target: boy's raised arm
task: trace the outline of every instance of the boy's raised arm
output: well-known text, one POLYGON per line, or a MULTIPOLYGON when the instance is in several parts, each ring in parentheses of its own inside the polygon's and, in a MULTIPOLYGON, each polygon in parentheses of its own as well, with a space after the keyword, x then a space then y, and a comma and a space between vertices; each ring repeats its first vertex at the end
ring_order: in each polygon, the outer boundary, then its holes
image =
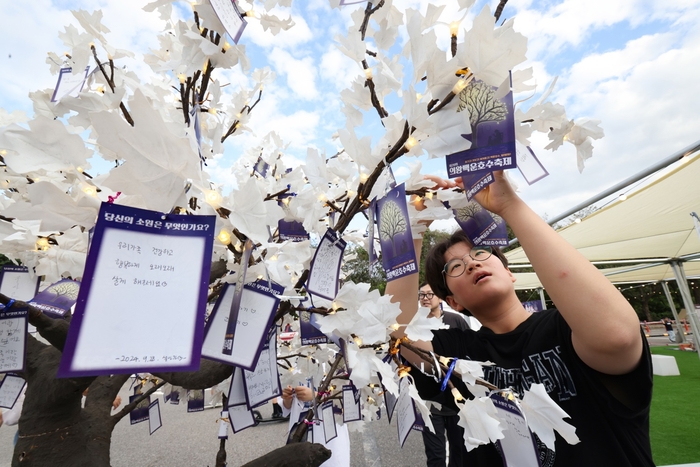
POLYGON ((612 283, 584 257, 558 234, 516 195, 502 172, 495 172, 495 182, 474 197, 485 208, 501 216, 512 229, 518 238, 541 282, 571 329, 573 345, 579 357, 589 366, 598 371, 609 374, 625 374, 634 369, 640 360, 642 353, 642 340, 637 316, 633 309, 612 283))

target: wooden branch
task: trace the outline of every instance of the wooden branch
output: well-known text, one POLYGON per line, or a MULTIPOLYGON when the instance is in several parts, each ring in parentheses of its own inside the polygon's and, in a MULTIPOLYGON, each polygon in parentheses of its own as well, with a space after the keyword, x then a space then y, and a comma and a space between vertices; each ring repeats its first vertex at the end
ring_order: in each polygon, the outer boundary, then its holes
MULTIPOLYGON (((221 137, 221 144, 231 135, 237 130, 238 126, 236 125, 240 123, 240 119, 236 119, 230 126, 226 133, 221 137)), ((255 100, 252 106, 247 105, 247 103, 241 111, 241 115, 244 111, 249 114, 258 103, 260 102, 263 90, 261 86, 256 102, 255 100)))
POLYGON ((508 1, 509 0, 500 0, 500 1, 494 13, 495 19, 495 23, 496 21, 497 23, 500 18, 502 12, 508 1))
POLYGON ((273 194, 268 194, 264 199, 264 201, 267 201, 277 199, 278 196, 288 193, 290 189, 288 188, 286 188, 282 190, 273 194))
POLYGON ((452 57, 455 57, 457 52, 457 35, 452 35, 451 38, 451 51, 452 57))
POLYGON ((194 372, 181 372, 153 373, 153 375, 166 381, 176 386, 180 386, 186 389, 206 389, 216 385, 227 378, 232 374, 233 370, 232 366, 206 359, 201 359, 199 370, 194 372))
POLYGON ((128 414, 139 405, 140 402, 147 398, 157 390, 161 387, 167 383, 163 380, 156 384, 151 388, 128 404, 120 411, 116 414, 111 417, 114 422, 114 424, 118 423, 122 418, 128 414))
POLYGON ((380 8, 385 4, 385 0, 380 0, 376 7, 372 8, 372 1, 368 2, 365 11, 365 15, 361 24, 359 31, 361 33, 361 37, 363 41, 365 40, 366 30, 368 26, 369 20, 372 14, 373 14, 380 8))
MULTIPOLYGON (((97 56, 95 45, 91 45, 91 49, 93 53, 94 60, 95 60, 102 74, 110 88, 113 93, 115 92, 115 85, 112 78, 108 77, 103 65, 100 61, 97 56)), ((127 121, 133 128, 134 122, 132 118, 126 108, 122 101, 119 106, 121 110, 124 117, 127 121)), ((113 65, 111 58, 109 62, 113 65)), ((113 75, 113 67, 112 69, 112 77, 113 75)))
MULTIPOLYGON (((373 106, 377 111, 381 119, 388 116, 388 111, 384 108, 379 100, 378 96, 376 92, 376 87, 370 75, 367 76, 365 83, 365 87, 369 88, 371 102, 373 106)), ((367 70, 370 68, 366 60, 363 60, 362 63, 363 69, 367 70)))

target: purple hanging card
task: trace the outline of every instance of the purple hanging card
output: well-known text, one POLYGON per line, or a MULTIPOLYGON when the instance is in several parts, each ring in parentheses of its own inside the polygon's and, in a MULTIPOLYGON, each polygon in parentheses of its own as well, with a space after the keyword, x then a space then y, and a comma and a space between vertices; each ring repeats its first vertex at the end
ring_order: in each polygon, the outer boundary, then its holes
POLYGON ((258 425, 255 418, 251 409, 250 409, 245 405, 240 405, 229 407, 228 416, 234 433, 237 433, 249 427, 258 425))
POLYGON ((531 185, 549 175, 549 174, 529 146, 524 146, 522 143, 516 142, 516 151, 517 167, 529 185, 531 185))
POLYGON ((64 317, 69 310, 76 302, 78 298, 80 287, 80 282, 69 279, 63 279, 47 287, 28 302, 32 305, 42 310, 43 313, 52 318, 59 318, 64 317))
MULTIPOLYGON (((129 414, 130 418, 130 423, 131 425, 139 423, 148 420, 149 416, 150 396, 148 396, 141 401, 129 414)), ((133 402, 137 398, 141 396, 140 394, 135 394, 130 396, 129 397, 129 403, 133 402)))
POLYGON ((338 293, 338 281, 343 254, 346 247, 346 242, 335 232, 330 229, 328 229, 322 238, 316 250, 311 264, 307 286, 307 291, 312 294, 325 298, 332 301, 338 293))
POLYGON ((233 0, 209 0, 212 7, 226 31, 233 41, 233 42, 237 44, 247 24, 233 0))
POLYGON ((501 425, 505 428, 503 432, 504 437, 496 442, 499 448, 499 452, 503 459, 503 465, 516 465, 526 467, 541 467, 540 459, 536 441, 534 438, 522 413, 516 404, 496 393, 489 396, 498 414, 498 419, 502 421, 501 425))
POLYGON ((241 297, 241 302, 234 332, 232 353, 228 355, 222 352, 222 345, 228 327, 229 311, 234 295, 234 287, 228 284, 222 292, 206 324, 201 356, 227 364, 238 366, 252 371, 266 342, 267 333, 271 326, 280 301, 276 295, 281 295, 285 288, 277 284, 261 281, 257 281, 245 285, 241 297))
POLYGON ((358 421, 362 419, 360 399, 360 393, 354 385, 350 384, 351 385, 343 385, 342 390, 343 418, 344 422, 358 421))
POLYGON ((375 230, 376 208, 376 201, 372 200, 367 210, 368 212, 368 259, 370 266, 376 263, 378 259, 375 250, 374 246, 375 230))
POLYGON ((195 390, 187 390, 187 412, 198 412, 204 410, 204 390, 200 389, 195 390))
POLYGON ((19 376, 8 372, 0 382, 0 407, 11 409, 15 404, 21 393, 25 385, 25 380, 19 376))
POLYGON ((149 430, 150 435, 151 435, 162 426, 162 422, 161 417, 159 400, 157 399, 150 403, 148 408, 149 430))
POLYGON ((177 405, 179 405, 180 401, 180 392, 178 391, 172 391, 170 395, 170 404, 177 405))
POLYGON ((398 435, 400 445, 403 446, 412 428, 416 422, 417 418, 416 410, 412 399, 409 394, 409 378, 402 378, 399 384, 400 386, 400 394, 396 403, 398 435))
POLYGON ((226 333, 224 337, 222 353, 229 356, 232 354, 234 335, 240 309, 242 295, 250 257, 253 249, 253 244, 251 240, 246 240, 241 260, 241 264, 237 283, 234 289, 234 294, 229 311, 229 316, 226 333))
POLYGON ((448 178, 453 178, 470 174, 515 168, 516 164, 515 133, 512 90, 503 96, 499 97, 498 88, 490 86, 481 81, 473 80, 459 95, 460 103, 459 108, 468 110, 471 135, 462 135, 471 141, 471 148, 446 156, 448 178))
POLYGON ((254 167, 254 172, 258 173, 261 177, 265 178, 270 167, 270 165, 266 162, 264 160, 261 155, 259 156, 254 167))
POLYGON ((25 370, 25 362, 27 331, 28 327, 27 317, 28 313, 27 310, 21 310, 15 305, 8 309, 6 308, 0 309, 0 373, 5 373, 13 371, 20 372, 25 370))
POLYGON ((77 97, 82 90, 89 74, 89 66, 85 68, 85 72, 74 75, 72 73, 72 68, 61 68, 55 89, 50 102, 59 102, 64 96, 68 95, 72 97, 77 97))
POLYGON ((279 376, 277 369, 276 326, 271 326, 268 340, 263 348, 254 370, 250 371, 244 370, 247 399, 250 407, 253 408, 262 404, 273 398, 281 396, 282 392, 279 376))
POLYGON ((0 293, 14 299, 27 302, 33 298, 37 293, 39 288, 40 280, 40 276, 31 277, 26 266, 4 265, 0 273, 0 293))
POLYGON ((323 422, 323 431, 326 444, 333 439, 337 437, 337 429, 334 414, 334 405, 332 400, 324 402, 321 406, 321 414, 323 422))
POLYGON ((417 272, 417 264, 407 207, 405 189, 405 185, 401 184, 387 193, 385 197, 377 200, 377 223, 382 253, 382 261, 388 282, 417 272))
MULTIPOLYGON (((315 326, 315 320, 312 320, 312 313, 305 311, 301 311, 299 314, 301 345, 311 345, 327 343, 329 338, 315 326)), ((307 307, 309 302, 308 298, 301 301, 300 306, 307 307)))
POLYGON ((114 204, 102 203, 78 298, 58 372, 58 377, 73 377, 143 372, 196 371, 199 367, 215 221, 215 216, 171 215, 114 204), (142 338, 134 339, 145 330, 147 334, 142 338))
POLYGON ((493 172, 487 172, 485 173, 480 173, 465 175, 462 179, 464 187, 468 202, 472 200, 475 194, 494 182, 493 172))
POLYGON ((233 373, 231 378, 231 382, 227 399, 228 407, 243 405, 250 409, 250 405, 248 402, 248 398, 245 385, 245 377, 243 373, 243 369, 239 367, 234 367, 233 373))
POLYGON ((465 207, 454 209, 455 219, 474 245, 493 246, 508 246, 507 229, 505 223, 502 218, 498 217, 494 218, 489 212, 481 207, 478 203, 471 201, 465 207))

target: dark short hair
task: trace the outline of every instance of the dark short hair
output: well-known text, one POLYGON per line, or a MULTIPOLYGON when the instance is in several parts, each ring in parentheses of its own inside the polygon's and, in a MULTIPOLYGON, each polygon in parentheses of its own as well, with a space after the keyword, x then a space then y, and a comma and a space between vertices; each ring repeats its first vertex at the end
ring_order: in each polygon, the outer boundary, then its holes
POLYGON ((419 289, 423 288, 423 287, 431 285, 426 281, 424 281, 419 285, 419 289))
MULTIPOLYGON (((443 271, 446 263, 444 255, 449 248, 460 243, 464 243, 471 247, 473 246, 468 236, 460 228, 447 239, 433 246, 426 257, 425 264, 426 279, 432 290, 440 299, 445 300, 447 296, 453 294, 446 285, 444 280, 443 271)), ((499 258, 504 267, 508 268, 508 261, 502 251, 497 247, 492 247, 493 255, 499 258)))

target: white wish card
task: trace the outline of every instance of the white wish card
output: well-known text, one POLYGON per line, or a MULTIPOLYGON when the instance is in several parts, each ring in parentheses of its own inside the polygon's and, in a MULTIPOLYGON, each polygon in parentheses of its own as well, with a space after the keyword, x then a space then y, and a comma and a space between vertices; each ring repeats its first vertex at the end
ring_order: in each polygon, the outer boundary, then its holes
POLYGON ((215 222, 215 216, 170 215, 114 204, 102 203, 92 243, 88 256, 83 279, 57 377, 73 377, 142 372, 196 371, 199 367, 215 222))
POLYGON ((162 426, 161 415, 160 410, 159 399, 155 399, 148 407, 149 423, 149 431, 150 435, 151 435, 162 426))
POLYGON ((221 439, 228 439, 228 428, 229 416, 227 410, 222 410, 220 413, 219 425, 218 438, 221 439))
POLYGON ((233 42, 237 44, 247 24, 245 20, 240 13, 234 1, 230 0, 210 0, 210 4, 233 42))
POLYGON ((333 401, 325 401, 321 406, 321 412, 323 423, 323 428, 325 440, 326 444, 333 439, 337 437, 337 429, 334 414, 334 408, 333 401))
POLYGON ((505 466, 512 467, 541 467, 535 440, 522 413, 516 404, 498 394, 493 394, 490 397, 498 413, 498 418, 505 427, 503 432, 504 438, 497 441, 500 447, 500 453, 503 458, 505 466))
POLYGON ((524 146, 522 143, 516 142, 516 153, 517 167, 529 185, 531 185, 545 177, 549 174, 529 146, 524 146))
POLYGON ((77 97, 82 90, 89 74, 89 65, 83 73, 72 74, 72 68, 61 68, 55 89, 50 102, 59 102, 64 96, 68 95, 72 97, 77 97))
POLYGON ((206 324, 201 356, 227 364, 241 367, 248 370, 254 369, 263 347, 267 342, 267 333, 270 328, 279 304, 279 299, 275 295, 283 294, 283 287, 276 284, 260 281, 246 284, 241 295, 241 299, 234 331, 232 351, 228 356, 223 350, 223 344, 227 333, 230 308, 234 298, 235 287, 227 284, 220 296, 206 324))
POLYGON ((234 433, 237 433, 245 429, 257 425, 252 411, 245 405, 239 405, 228 408, 228 416, 234 433))
POLYGON ((25 384, 25 380, 19 376, 12 374, 6 374, 4 378, 0 383, 0 407, 11 409, 17 401, 25 384))
POLYGON ((27 310, 16 310, 14 306, 9 309, 0 309, 0 373, 4 373, 12 371, 23 371, 25 368, 25 360, 27 329, 27 310))
POLYGON ((12 266, 4 265, 0 274, 0 292, 12 299, 28 302, 37 294, 39 288, 40 280, 40 276, 31 277, 27 267, 23 266, 12 266))
POLYGON ((400 384, 399 396, 396 405, 397 422, 399 442, 401 446, 403 446, 412 428, 417 420, 416 411, 414 405, 413 400, 409 394, 409 379, 405 377, 401 379, 400 384))
POLYGON ((354 385, 343 385, 342 390, 343 416, 343 422, 357 421, 362 419, 361 413, 360 392, 355 387, 354 385))
POLYGON ((337 236, 338 234, 329 229, 322 238, 316 250, 310 269, 307 285, 307 289, 310 293, 330 300, 334 299, 338 291, 338 281, 343 253, 346 246, 346 242, 337 236))
POLYGON ((231 382, 227 399, 227 403, 228 407, 242 405, 248 405, 245 384, 245 379, 242 368, 235 367, 231 378, 231 382))
MULTIPOLYGON (((254 370, 250 371, 244 370, 246 391, 248 403, 251 408, 255 407, 269 400, 282 394, 277 366, 276 337, 276 333, 271 331, 268 343, 263 349, 254 370)), ((274 326, 270 328, 274 331, 274 326)))

